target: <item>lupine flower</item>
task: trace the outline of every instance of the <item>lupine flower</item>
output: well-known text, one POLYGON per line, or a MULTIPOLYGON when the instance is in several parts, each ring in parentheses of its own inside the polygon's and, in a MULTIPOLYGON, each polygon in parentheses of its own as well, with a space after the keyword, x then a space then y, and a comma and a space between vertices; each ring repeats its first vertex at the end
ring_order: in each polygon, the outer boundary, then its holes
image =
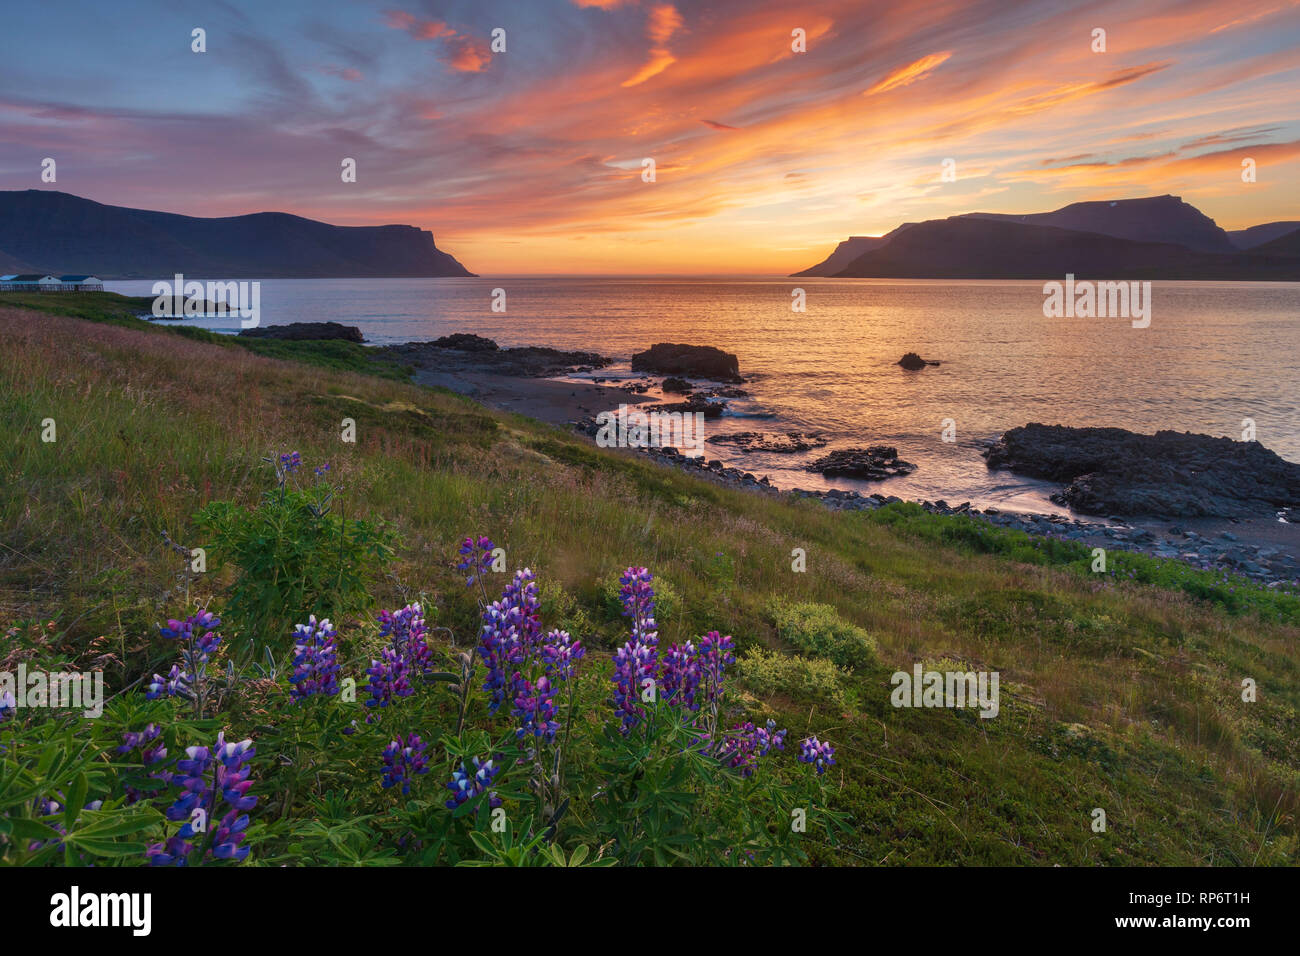
POLYGON ((187 699, 193 698, 192 692, 190 687, 191 679, 188 673, 180 669, 179 665, 173 665, 168 675, 164 677, 155 673, 152 680, 146 687, 146 699, 153 700, 163 697, 178 696, 187 699))
POLYGON ((757 728, 750 722, 738 725, 724 738, 717 757, 726 766, 737 771, 744 777, 751 777, 759 759, 767 755, 772 749, 783 750, 786 730, 777 730, 775 720, 768 720, 765 727, 757 728))
POLYGON ((521 738, 527 735, 544 738, 549 741, 553 739, 560 725, 554 719, 556 712, 554 701, 554 688, 548 677, 543 676, 532 682, 526 679, 518 680, 520 675, 516 674, 516 693, 512 714, 521 719, 521 725, 516 731, 516 737, 521 738))
POLYGON ((479 794, 489 791, 488 804, 490 808, 500 807, 502 802, 495 792, 490 792, 489 788, 499 771, 499 766, 492 758, 482 762, 476 757, 472 758, 473 772, 467 771, 463 761, 453 775, 453 779, 445 785, 452 793, 452 797, 445 802, 446 808, 453 810, 479 794))
POLYGON ((614 658, 615 670, 612 678, 615 684, 614 707, 616 714, 620 717, 622 733, 627 734, 645 717, 645 711, 639 703, 645 680, 654 680, 657 660, 656 647, 639 642, 635 644, 627 643, 616 651, 614 658))
POLYGON ((705 699, 703 703, 710 706, 721 701, 726 668, 735 662, 734 641, 730 635, 722 636, 716 631, 711 631, 701 639, 699 649, 701 680, 705 688, 705 699))
POLYGON ((381 649, 381 659, 372 661, 367 673, 369 678, 368 689, 370 697, 365 703, 367 707, 378 708, 385 708, 397 699, 409 696, 414 692, 409 681, 410 664, 389 645, 381 649))
POLYGON ((324 463, 314 469, 314 476, 319 479, 324 478, 326 474, 330 471, 330 463, 324 463))
MULTIPOLYGON (((161 739, 161 730, 156 724, 150 723, 140 732, 125 731, 122 736, 123 743, 114 750, 118 756, 125 756, 139 750, 139 760, 145 768, 163 761, 167 756, 166 744, 161 739)), ((157 790, 143 791, 127 784, 124 788, 127 803, 131 804, 156 796, 157 790)), ((169 773, 157 773, 152 775, 164 781, 169 780, 169 773)))
POLYGON ((835 764, 833 747, 827 742, 820 742, 816 736, 812 736, 801 742, 801 750, 797 759, 801 762, 812 764, 818 775, 823 775, 828 767, 835 764))
POLYGON ((432 669, 432 650, 427 643, 427 628, 425 624, 422 607, 418 602, 396 611, 381 610, 379 617, 380 636, 389 638, 393 649, 411 668, 427 673, 432 669))
POLYGON ((186 865, 197 843, 206 841, 212 858, 241 861, 247 857, 250 849, 240 846, 249 823, 247 812, 256 804, 257 796, 249 796, 251 767, 245 765, 256 754, 250 740, 227 744, 221 731, 214 749, 200 746, 187 747, 185 759, 178 759, 170 783, 183 792, 164 813, 166 819, 176 822, 185 821, 179 830, 163 842, 150 845, 145 852, 152 865, 186 865), (201 809, 211 833, 206 834, 194 828, 194 811, 201 809), (229 810, 217 821, 218 794, 229 810))
POLYGON ((223 638, 215 631, 221 624, 220 618, 205 609, 201 609, 193 615, 183 621, 172 619, 168 621, 167 627, 160 628, 161 637, 171 640, 181 640, 187 645, 193 645, 199 661, 206 662, 223 638))
POLYGON ((477 576, 488 573, 492 568, 494 545, 492 541, 486 537, 474 538, 468 535, 462 542, 458 552, 461 556, 461 560, 457 565, 457 569, 466 575, 466 586, 472 586, 477 576))
POLYGON ((516 572, 513 580, 503 591, 501 599, 484 608, 479 650, 488 671, 483 688, 489 695, 489 712, 494 714, 504 702, 513 684, 514 675, 522 663, 533 657, 542 640, 540 617, 540 601, 532 570, 525 569, 516 572))
POLYGON ((547 635, 541 649, 541 654, 547 675, 561 681, 567 681, 574 673, 577 661, 585 656, 585 649, 580 640, 572 638, 567 631, 552 629, 547 635))
POLYGON ((300 453, 296 451, 289 453, 284 453, 279 456, 280 467, 286 475, 295 473, 301 467, 302 463, 300 453))
POLYGON ((412 776, 428 773, 426 745, 417 734, 411 733, 403 740, 392 741, 383 753, 383 774, 382 787, 386 789, 400 785, 403 796, 409 794, 412 776))
POLYGON ((652 584, 653 576, 649 570, 643 567, 629 567, 620 578, 620 596, 624 608, 623 615, 633 619, 632 628, 633 642, 639 641, 650 646, 658 644, 658 633, 654 618, 655 596, 652 584))
POLYGON ((292 661, 293 670, 289 678, 291 699, 297 701, 319 694, 333 695, 338 693, 337 633, 328 619, 318 621, 313 614, 307 624, 295 625, 295 643, 292 661))
POLYGON ((0 722, 12 718, 17 708, 17 703, 14 694, 10 691, 4 691, 0 696, 0 722))
POLYGON ((660 695, 665 701, 692 711, 697 710, 699 706, 696 694, 702 675, 697 646, 688 641, 683 645, 673 644, 663 657, 661 678, 659 684, 660 695))

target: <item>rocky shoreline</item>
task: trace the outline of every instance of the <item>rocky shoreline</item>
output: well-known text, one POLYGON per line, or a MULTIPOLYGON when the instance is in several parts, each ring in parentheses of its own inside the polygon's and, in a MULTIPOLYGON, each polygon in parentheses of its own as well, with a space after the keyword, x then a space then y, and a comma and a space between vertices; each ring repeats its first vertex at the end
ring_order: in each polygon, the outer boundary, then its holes
MULTIPOLYGON (((1019 530, 1031 535, 1079 542, 1087 546, 1145 554, 1152 557, 1179 560, 1199 569, 1237 574, 1267 587, 1300 586, 1300 559, 1283 549, 1244 540, 1245 536, 1216 526, 1199 531, 1187 526, 1190 522, 1166 519, 1089 521, 1065 516, 1012 512, 989 507, 982 510, 964 502, 953 506, 944 500, 915 502, 930 514, 963 515, 995 526, 1019 530)), ((778 497, 811 498, 833 511, 870 511, 905 500, 893 495, 865 494, 852 490, 778 489, 770 479, 708 457, 686 455, 673 447, 637 449, 653 460, 731 488, 778 497)), ((594 439, 597 428, 594 419, 569 422, 571 428, 594 439)), ((1227 519, 1233 526, 1242 523, 1237 519, 1227 519)))

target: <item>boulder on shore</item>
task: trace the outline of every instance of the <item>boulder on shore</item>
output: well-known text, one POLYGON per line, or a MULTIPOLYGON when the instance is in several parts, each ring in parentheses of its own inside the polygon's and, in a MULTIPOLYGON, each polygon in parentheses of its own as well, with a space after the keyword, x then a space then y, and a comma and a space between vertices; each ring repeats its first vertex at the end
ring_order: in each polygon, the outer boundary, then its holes
POLYGON ((879 445, 865 448, 854 448, 837 450, 805 466, 805 470, 820 473, 828 477, 838 476, 870 480, 879 480, 911 474, 917 467, 912 463, 898 459, 896 447, 879 445))
POLYGON ((683 394, 688 394, 693 391, 693 385, 681 377, 670 376, 665 378, 661 385, 662 391, 666 393, 683 394))
POLYGON ((244 329, 239 332, 240 336, 281 340, 340 340, 361 343, 365 341, 360 329, 331 321, 325 322, 299 322, 244 329))
POLYGON ((897 364, 908 370, 918 370, 928 366, 937 366, 941 364, 938 360, 928 360, 924 359, 914 352, 908 352, 895 364, 897 364))
POLYGON ((435 347, 453 349, 472 352, 495 351, 499 348, 497 343, 492 339, 469 333, 455 333, 433 340, 430 344, 435 347))
POLYGON ((666 343, 657 343, 647 350, 633 354, 631 362, 631 370, 690 376, 724 382, 739 383, 743 381, 739 374, 737 356, 714 347, 666 343))
POLYGON ((1147 436, 1118 428, 1077 428, 1034 423, 1008 431, 984 453, 989 466, 1067 485, 1051 499, 1087 514, 1132 516, 1141 515, 1180 517, 1235 517, 1272 516, 1282 509, 1300 505, 1300 464, 1288 462, 1257 442, 1242 442, 1198 434, 1163 431, 1147 436))

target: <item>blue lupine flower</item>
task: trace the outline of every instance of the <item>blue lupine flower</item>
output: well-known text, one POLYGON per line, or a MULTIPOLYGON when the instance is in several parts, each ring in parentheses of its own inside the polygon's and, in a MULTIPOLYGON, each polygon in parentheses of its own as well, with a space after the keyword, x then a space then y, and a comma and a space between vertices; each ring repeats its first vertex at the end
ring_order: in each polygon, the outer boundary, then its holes
POLYGON ((547 635, 541 649, 541 654, 547 675, 561 681, 567 681, 574 674, 577 661, 585 656, 585 649, 580 640, 572 638, 567 631, 552 629, 547 635))
POLYGON ((168 675, 164 677, 155 673, 152 680, 146 687, 146 699, 153 700, 163 697, 178 696, 187 699, 191 699, 193 695, 190 687, 192 677, 186 672, 181 670, 179 665, 173 665, 168 675))
POLYGON ((406 663, 410 669, 427 673, 432 670, 432 650, 427 643, 427 632, 422 607, 418 602, 395 611, 382 610, 378 618, 380 625, 380 636, 389 639, 394 650, 406 663))
POLYGON ((532 659, 543 641, 540 619, 540 599, 532 571, 526 568, 516 572, 513 580, 503 591, 501 599, 483 609, 479 653, 488 669, 483 688, 489 695, 489 712, 494 714, 505 701, 508 693, 514 687, 514 676, 524 662, 532 659))
POLYGON ((381 659, 372 661, 367 673, 369 678, 368 689, 370 697, 365 703, 367 707, 378 708, 385 708, 398 699, 409 696, 414 692, 409 680, 410 663, 389 645, 381 649, 381 659))
POLYGON ((558 722, 554 720, 556 709, 554 701, 554 688, 548 677, 543 676, 532 682, 526 679, 520 680, 516 674, 516 693, 512 714, 521 719, 521 725, 516 731, 516 738, 528 735, 553 740, 559 727, 558 722))
POLYGON ((490 808, 499 807, 502 802, 495 792, 488 791, 500 768, 493 758, 482 762, 477 757, 472 758, 473 772, 468 772, 463 761, 453 775, 453 779, 445 785, 452 793, 452 797, 445 802, 446 808, 453 810, 479 794, 489 792, 488 803, 490 808))
POLYGON ((698 710, 699 705, 696 694, 702 675, 698 648, 688 640, 684 645, 673 644, 663 656, 661 678, 659 684, 660 697, 665 701, 692 711, 698 710))
POLYGON ((774 749, 783 750, 786 730, 777 730, 775 721, 769 719, 764 727, 759 728, 750 722, 737 725, 723 740, 718 753, 718 759, 726 766, 737 771, 744 777, 751 777, 758 761, 774 749))
POLYGON ((383 772, 382 787, 386 789, 400 785, 402 794, 409 794, 411 781, 414 776, 428 773, 426 745, 417 734, 411 733, 403 740, 392 741, 383 753, 383 772))
POLYGON ((295 473, 301 467, 302 463, 300 453, 296 451, 289 453, 284 453, 279 456, 280 467, 286 475, 295 473))
POLYGON ((617 650, 614 657, 615 670, 612 679, 615 683, 614 708, 621 721, 621 732, 627 734, 646 717, 646 713, 641 704, 641 695, 646 686, 645 681, 654 681, 656 674, 657 648, 639 641, 634 644, 629 642, 617 650))
POLYGON ((12 718, 17 708, 17 703, 14 694, 10 691, 4 691, 0 696, 0 722, 12 718))
POLYGON ((486 537, 475 538, 468 536, 463 541, 458 552, 461 556, 461 560, 457 565, 457 569, 466 575, 466 586, 472 586, 477 576, 488 573, 492 569, 494 545, 492 541, 486 537))
POLYGON ((649 570, 643 567, 629 567, 620 578, 620 597, 624 607, 623 615, 633 619, 632 628, 633 643, 639 642, 652 646, 658 644, 658 634, 654 617, 655 595, 652 583, 654 577, 649 570))
POLYGON ((293 670, 289 678, 291 699, 298 701, 318 694, 333 695, 338 693, 337 633, 328 619, 318 621, 313 614, 307 624, 295 625, 295 643, 292 661, 293 670))
POLYGON ((816 736, 812 736, 801 742, 801 751, 797 759, 801 762, 812 764, 818 775, 823 775, 828 767, 835 764, 834 755, 835 751, 829 742, 820 742, 816 736))
POLYGON ((185 823, 163 842, 150 845, 145 852, 152 866, 186 865, 197 843, 206 842, 210 855, 216 859, 242 861, 248 856, 249 848, 240 846, 250 821, 245 811, 254 808, 258 798, 247 794, 252 785, 248 763, 256 753, 250 740, 227 744, 223 732, 218 734, 215 749, 197 745, 187 748, 185 758, 178 759, 170 783, 182 792, 164 814, 169 821, 185 823), (195 810, 203 810, 202 823, 212 832, 204 834, 203 827, 195 829, 195 810), (229 810, 217 821, 218 794, 229 810))

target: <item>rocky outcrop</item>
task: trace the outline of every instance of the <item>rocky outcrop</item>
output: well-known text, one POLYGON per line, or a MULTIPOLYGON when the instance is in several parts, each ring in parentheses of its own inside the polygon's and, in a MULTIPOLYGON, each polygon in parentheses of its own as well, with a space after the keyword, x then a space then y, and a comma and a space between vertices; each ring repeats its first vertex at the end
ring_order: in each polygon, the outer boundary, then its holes
POLYGON ((912 463, 899 459, 895 447, 879 445, 865 448, 856 448, 837 450, 805 466, 805 470, 820 473, 828 477, 845 477, 869 480, 879 480, 911 474, 917 467, 912 463))
POLYGON ((658 343, 647 350, 633 354, 631 365, 632 371, 647 371, 667 374, 684 375, 731 383, 741 383, 737 356, 714 347, 666 343, 658 343))
POLYGON ((661 390, 666 393, 679 394, 688 394, 693 391, 693 386, 683 378, 671 376, 664 379, 661 385, 661 390))
POLYGON ((1197 434, 1162 431, 1146 436, 1118 428, 1075 428, 1034 423, 1007 431, 985 454, 987 465, 1067 485, 1051 499, 1087 514, 1136 516, 1223 517, 1265 516, 1300 504, 1300 465, 1284 460, 1257 442, 1241 442, 1197 434))
POLYGON ((895 364, 897 364, 908 370, 919 370, 929 366, 937 366, 941 363, 936 360, 926 360, 921 357, 915 352, 908 352, 895 364))
POLYGON ((453 349, 473 352, 496 351, 498 347, 497 343, 492 339, 469 333, 455 333, 433 340, 430 344, 435 347, 453 349))
POLYGON ((727 403, 722 401, 710 401, 700 395, 692 394, 683 402, 648 405, 643 407, 648 411, 694 413, 698 412, 711 419, 720 417, 727 408, 727 403))
POLYGON ((359 328, 330 321, 326 322, 300 322, 243 329, 238 334, 245 337, 281 340, 340 340, 361 343, 365 341, 359 328))
POLYGON ((744 431, 728 434, 711 436, 705 440, 713 443, 732 446, 745 453, 761 452, 784 453, 798 453, 824 447, 828 441, 819 434, 793 431, 779 434, 751 431, 744 431))

